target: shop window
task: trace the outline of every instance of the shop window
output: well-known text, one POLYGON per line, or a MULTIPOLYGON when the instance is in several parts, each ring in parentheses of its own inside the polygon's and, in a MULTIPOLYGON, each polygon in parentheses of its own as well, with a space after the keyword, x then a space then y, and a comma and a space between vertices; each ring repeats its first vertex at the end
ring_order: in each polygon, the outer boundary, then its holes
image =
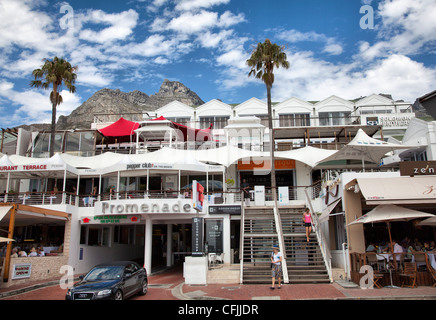
POLYGON ((81 226, 80 240, 80 244, 86 244, 87 232, 87 228, 88 230, 87 226, 81 226))
POLYGON ((109 243, 110 235, 110 228, 108 227, 94 226, 82 226, 81 229, 80 240, 80 244, 82 244, 90 246, 109 246, 110 242, 109 243))
POLYGON ((120 226, 119 239, 119 243, 122 244, 133 244, 134 242, 134 230, 132 226, 120 226))

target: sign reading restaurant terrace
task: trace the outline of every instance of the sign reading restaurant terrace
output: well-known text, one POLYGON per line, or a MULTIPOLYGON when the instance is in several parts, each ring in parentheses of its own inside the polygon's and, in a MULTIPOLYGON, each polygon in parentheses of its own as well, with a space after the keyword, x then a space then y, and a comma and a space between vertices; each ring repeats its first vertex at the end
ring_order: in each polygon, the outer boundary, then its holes
POLYGON ((5 172, 18 171, 22 172, 23 171, 33 171, 58 170, 63 169, 66 167, 64 165, 60 164, 35 164, 31 165, 10 165, 0 166, 0 172, 5 172))
POLYGON ((191 199, 131 199, 127 200, 107 201, 95 202, 95 215, 110 215, 147 214, 193 214, 197 212, 192 205, 191 199))

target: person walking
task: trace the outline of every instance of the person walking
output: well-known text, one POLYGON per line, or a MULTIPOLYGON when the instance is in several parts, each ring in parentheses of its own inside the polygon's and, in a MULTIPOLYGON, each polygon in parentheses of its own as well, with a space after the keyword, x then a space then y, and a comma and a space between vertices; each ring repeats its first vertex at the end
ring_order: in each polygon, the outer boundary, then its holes
POLYGON ((303 221, 305 226, 306 232, 306 239, 308 243, 310 240, 310 234, 312 230, 311 214, 309 208, 306 208, 304 213, 303 216, 303 221))
POLYGON ((243 192, 244 198, 245 206, 249 207, 250 205, 250 198, 251 198, 249 190, 250 190, 250 186, 247 182, 246 179, 243 179, 243 183, 241 184, 241 188, 243 192))
POLYGON ((282 266, 282 255, 277 245, 273 245, 273 252, 271 256, 272 270, 272 284, 271 289, 274 290, 275 288, 275 283, 276 277, 278 280, 278 289, 281 289, 282 266))

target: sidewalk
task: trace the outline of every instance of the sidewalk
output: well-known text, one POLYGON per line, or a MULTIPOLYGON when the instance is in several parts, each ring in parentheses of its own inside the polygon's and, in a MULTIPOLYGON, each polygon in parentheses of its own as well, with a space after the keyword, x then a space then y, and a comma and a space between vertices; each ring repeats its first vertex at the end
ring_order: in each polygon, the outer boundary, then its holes
MULTIPOLYGON (((376 289, 360 289, 360 287, 349 288, 338 283, 324 284, 284 284, 281 289, 271 290, 269 284, 255 285, 242 285, 238 283, 230 284, 188 285, 184 283, 183 271, 181 267, 150 274, 149 279, 149 291, 146 296, 135 296, 131 300, 251 300, 353 300, 436 300, 436 288, 428 286, 415 288, 406 288, 392 289, 388 288, 376 289)), ((0 289, 0 299, 11 300, 65 300, 65 290, 61 290, 56 281, 26 284, 28 286, 13 287, 0 289)))

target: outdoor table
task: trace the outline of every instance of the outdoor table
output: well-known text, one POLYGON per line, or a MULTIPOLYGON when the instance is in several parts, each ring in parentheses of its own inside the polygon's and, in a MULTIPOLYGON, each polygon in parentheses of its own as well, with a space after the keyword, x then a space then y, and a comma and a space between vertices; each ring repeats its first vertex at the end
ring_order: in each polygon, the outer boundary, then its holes
POLYGON ((380 261, 380 260, 384 262, 384 267, 386 270, 389 261, 391 257, 391 254, 385 253, 377 253, 376 255, 378 260, 380 261))

